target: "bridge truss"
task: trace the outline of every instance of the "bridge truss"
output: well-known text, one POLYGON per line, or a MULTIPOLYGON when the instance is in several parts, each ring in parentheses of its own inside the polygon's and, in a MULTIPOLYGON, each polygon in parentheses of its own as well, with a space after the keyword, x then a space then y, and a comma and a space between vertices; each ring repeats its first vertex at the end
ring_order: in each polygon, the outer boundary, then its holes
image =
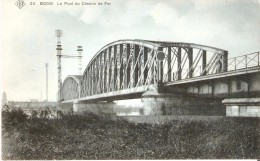
POLYGON ((120 40, 107 45, 97 52, 88 65, 83 74, 81 92, 80 97, 85 97, 93 95, 126 89, 134 88, 142 86, 148 86, 164 82, 184 79, 211 74, 217 72, 225 72, 227 69, 227 58, 228 52, 224 50, 212 47, 201 45, 186 43, 160 42, 141 40, 120 40), (158 60, 157 55, 160 51, 164 53, 164 59, 161 61, 158 60))
POLYGON ((146 91, 148 87, 152 87, 159 88, 158 84, 171 84, 175 82, 180 82, 197 79, 217 74, 218 75, 224 72, 231 71, 240 70, 244 68, 259 66, 259 57, 260 53, 258 52, 234 58, 228 59, 228 51, 221 49, 202 45, 187 43, 164 42, 141 40, 118 40, 120 41, 113 42, 103 47, 95 54, 86 68, 82 76, 68 76, 65 80, 62 87, 62 100, 64 101, 79 98, 83 100, 87 98, 93 99, 119 96, 140 93, 146 91))

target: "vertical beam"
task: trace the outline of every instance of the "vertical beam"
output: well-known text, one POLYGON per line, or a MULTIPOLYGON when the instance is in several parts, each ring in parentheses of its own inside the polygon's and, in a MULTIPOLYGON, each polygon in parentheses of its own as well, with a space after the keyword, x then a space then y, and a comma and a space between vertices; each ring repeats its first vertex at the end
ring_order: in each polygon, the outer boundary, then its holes
POLYGON ((181 63, 182 56, 181 51, 181 47, 178 47, 177 57, 177 61, 178 71, 177 70, 178 76, 178 80, 181 80, 182 71, 181 66, 182 61, 181 63))
POLYGON ((171 73, 172 73, 171 64, 171 47, 168 47, 168 53, 167 58, 168 62, 167 60, 168 64, 168 81, 171 81, 171 76, 172 78, 171 73))
POLYGON ((110 66, 111 70, 110 82, 109 87, 110 85, 110 91, 114 91, 114 68, 115 62, 114 57, 113 46, 111 46, 110 49, 110 53, 111 59, 110 64, 111 62, 110 66))
POLYGON ((137 64, 133 70, 135 71, 133 71, 134 73, 133 75, 134 79, 133 86, 134 88, 137 84, 138 80, 138 69, 139 71, 138 62, 138 58, 137 60, 139 53, 140 50, 139 45, 134 45, 134 53, 133 60, 133 64, 134 66, 137 62, 137 64))
POLYGON ((108 72, 108 86, 107 84, 108 91, 111 91, 111 84, 110 86, 111 82, 111 79, 112 75, 111 77, 112 73, 112 63, 111 59, 112 61, 111 56, 111 54, 112 50, 111 52, 112 48, 110 46, 108 49, 108 61, 109 59, 108 64, 109 67, 108 72))
POLYGON ((120 71, 119 82, 119 89, 120 89, 123 83, 123 73, 124 75, 123 68, 123 44, 120 44, 119 51, 120 57, 119 62, 120 60, 120 69, 119 73, 120 71))
POLYGON ((103 53, 104 59, 104 66, 103 71, 104 69, 104 73, 103 77, 104 75, 103 80, 103 93, 107 92, 106 91, 106 87, 107 73, 107 69, 106 60, 107 56, 106 49, 103 53))
MULTIPOLYGON (((159 83, 163 82, 163 60, 161 61, 156 60, 158 61, 158 82, 161 82, 159 83)), ((163 52, 163 48, 161 47, 159 47, 157 53, 159 52, 163 52)))
POLYGON ((143 58, 144 54, 143 56, 144 51, 144 47, 142 46, 140 46, 139 57, 137 66, 139 67, 138 73, 138 77, 139 77, 137 82, 137 86, 140 86, 140 83, 142 86, 142 81, 141 81, 143 78, 143 63, 142 65, 143 61, 143 58))
POLYGON ((189 66, 189 72, 188 70, 189 74, 189 78, 192 78, 193 76, 193 48, 188 48, 188 52, 189 66))
POLYGON ((91 79, 91 75, 90 70, 91 66, 89 66, 87 74, 87 83, 88 81, 87 90, 87 95, 90 95, 90 91, 91 85, 90 87, 91 81, 90 83, 91 79))
POLYGON ((113 47, 114 50, 113 51, 114 53, 113 52, 114 56, 114 90, 117 90, 117 73, 118 75, 117 68, 117 46, 116 45, 114 46, 113 47))
POLYGON ((147 65, 146 64, 148 59, 148 48, 146 47, 144 47, 144 53, 143 51, 144 57, 144 67, 146 65, 146 66, 144 70, 143 76, 144 80, 141 84, 143 85, 146 81, 148 74, 148 65, 147 65))
POLYGON ((228 61, 228 52, 226 51, 223 52, 222 61, 222 72, 226 72, 227 71, 228 61))
POLYGON ((86 89, 86 96, 88 96, 90 92, 90 71, 89 73, 90 69, 90 66, 87 70, 86 78, 87 82, 86 89))
POLYGON ((102 56, 102 52, 98 55, 101 55, 99 57, 100 61, 99 59, 100 63, 100 75, 99 88, 99 93, 102 93, 103 83, 102 85, 103 77, 103 65, 102 56))
POLYGON ((99 93, 98 92, 98 75, 99 77, 98 72, 98 58, 96 57, 93 62, 94 62, 95 70, 95 81, 94 79, 95 83, 95 94, 99 93))
POLYGON ((87 76, 88 81, 87 92, 88 90, 87 95, 90 95, 91 87, 91 74, 90 70, 91 66, 89 66, 87 74, 88 78, 87 76))
POLYGON ((97 91, 97 66, 95 65, 97 65, 95 60, 93 61, 94 71, 94 94, 98 94, 96 93, 97 91))
POLYGON ((154 50, 152 50, 151 54, 151 58, 150 56, 151 60, 150 61, 152 66, 150 70, 151 70, 151 74, 150 78, 152 78, 151 83, 154 84, 155 82, 156 77, 155 79, 156 75, 155 77, 155 59, 153 59, 154 57, 154 53, 155 55, 154 50))
POLYGON ((88 80, 89 76, 88 78, 88 72, 89 74, 88 70, 87 68, 85 80, 86 81, 85 84, 85 89, 84 93, 85 91, 84 96, 87 96, 88 92, 88 82, 89 84, 88 80))
POLYGON ((130 83, 130 72, 131 68, 129 58, 130 60, 130 53, 131 55, 130 50, 130 44, 126 44, 127 56, 127 63, 129 60, 129 63, 126 70, 127 74, 126 75, 126 88, 128 88, 128 84, 130 83))
POLYGON ((107 71, 106 76, 106 92, 110 91, 109 90, 109 83, 108 85, 109 77, 109 48, 107 48, 106 51, 106 73, 107 71))
POLYGON ((205 72, 201 73, 201 75, 206 75, 207 73, 208 72, 204 69, 206 69, 207 61, 207 56, 206 58, 207 54, 206 56, 206 50, 202 50, 202 71, 203 71, 205 72), (204 71, 204 70, 205 70, 206 71, 204 71))
POLYGON ((100 61, 98 56, 97 55, 96 62, 96 93, 97 95, 100 91, 100 61))
MULTIPOLYGON (((82 96, 86 97, 84 96, 86 96, 87 86, 87 77, 86 79, 87 75, 84 75, 84 79, 83 77, 84 82, 83 80, 84 90, 82 92, 82 96)), ((86 73, 84 74, 87 74, 87 70, 86 73)))
POLYGON ((96 79, 95 74, 96 70, 95 66, 95 62, 94 60, 92 64, 93 68, 92 66, 93 70, 93 93, 92 93, 94 96, 96 89, 96 79))
POLYGON ((93 75, 92 71, 93 73, 92 67, 92 63, 90 66, 90 91, 89 95, 92 95, 93 83, 93 75))
POLYGON ((91 82, 92 80, 91 87, 92 87, 91 90, 91 95, 95 94, 94 93, 94 64, 93 66, 94 62, 92 62, 91 67, 91 77, 92 75, 91 82))
POLYGON ((94 61, 95 65, 95 94, 97 94, 98 90, 98 66, 97 59, 96 57, 94 61))

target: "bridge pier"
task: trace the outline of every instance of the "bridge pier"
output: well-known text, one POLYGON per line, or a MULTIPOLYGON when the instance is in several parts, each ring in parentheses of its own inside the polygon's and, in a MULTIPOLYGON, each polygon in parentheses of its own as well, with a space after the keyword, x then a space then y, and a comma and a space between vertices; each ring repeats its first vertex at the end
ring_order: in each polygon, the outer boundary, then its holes
POLYGON ((260 117, 260 98, 237 98, 233 99, 226 99, 222 101, 223 105, 224 103, 226 107, 226 116, 237 117, 260 117))
POLYGON ((101 102, 87 102, 89 103, 84 102, 80 102, 77 100, 76 99, 73 103, 73 111, 74 113, 91 112, 97 114, 111 114, 115 113, 113 111, 114 106, 116 106, 117 105, 113 102, 105 102, 107 101, 101 102))
POLYGON ((176 93, 160 93, 156 91, 147 91, 142 95, 142 99, 144 108, 144 115, 197 115, 218 116, 225 116, 225 106, 221 103, 222 99, 204 98, 194 97, 176 93))

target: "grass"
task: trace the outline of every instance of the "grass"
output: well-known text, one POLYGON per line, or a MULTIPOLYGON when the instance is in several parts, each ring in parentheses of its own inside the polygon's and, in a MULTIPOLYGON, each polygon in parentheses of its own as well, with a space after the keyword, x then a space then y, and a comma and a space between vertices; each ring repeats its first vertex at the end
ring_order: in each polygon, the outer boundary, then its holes
POLYGON ((50 119, 43 117, 30 117, 21 110, 2 110, 2 159, 9 160, 27 160, 31 159, 38 160, 67 159, 65 160, 80 159, 251 159, 260 158, 260 118, 225 118, 217 120, 200 121, 177 119, 165 124, 158 125, 130 123, 124 120, 119 120, 113 121, 103 116, 98 116, 91 113, 85 113, 81 115, 65 115, 59 119, 50 119))

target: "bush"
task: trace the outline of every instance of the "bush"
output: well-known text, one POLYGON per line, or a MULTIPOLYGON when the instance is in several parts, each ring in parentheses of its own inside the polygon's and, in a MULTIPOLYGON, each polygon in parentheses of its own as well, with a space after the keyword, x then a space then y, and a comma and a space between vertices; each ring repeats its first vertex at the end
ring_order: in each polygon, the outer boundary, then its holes
POLYGON ((2 110, 2 125, 4 129, 12 128, 20 124, 22 124, 27 120, 28 116, 22 109, 18 108, 16 108, 9 110, 11 109, 2 110))
MULTIPOLYGON (((3 111, 3 125, 8 126, 9 130, 3 130, 3 144, 2 149, 3 159, 19 160, 38 159, 54 160, 61 159, 71 160, 80 159, 162 159, 238 159, 254 159, 260 157, 260 126, 259 128, 260 119, 254 118, 225 118, 217 120, 209 120, 203 121, 184 119, 176 119, 168 123, 156 125, 141 123, 135 124, 120 119, 113 122, 103 115, 96 115, 92 113, 85 113, 82 115, 74 114, 62 114, 60 119, 49 119, 45 117, 39 117, 39 112, 33 112, 30 118, 20 110, 16 109, 17 110, 3 111)), ((44 112, 41 116, 45 116, 44 112)))

